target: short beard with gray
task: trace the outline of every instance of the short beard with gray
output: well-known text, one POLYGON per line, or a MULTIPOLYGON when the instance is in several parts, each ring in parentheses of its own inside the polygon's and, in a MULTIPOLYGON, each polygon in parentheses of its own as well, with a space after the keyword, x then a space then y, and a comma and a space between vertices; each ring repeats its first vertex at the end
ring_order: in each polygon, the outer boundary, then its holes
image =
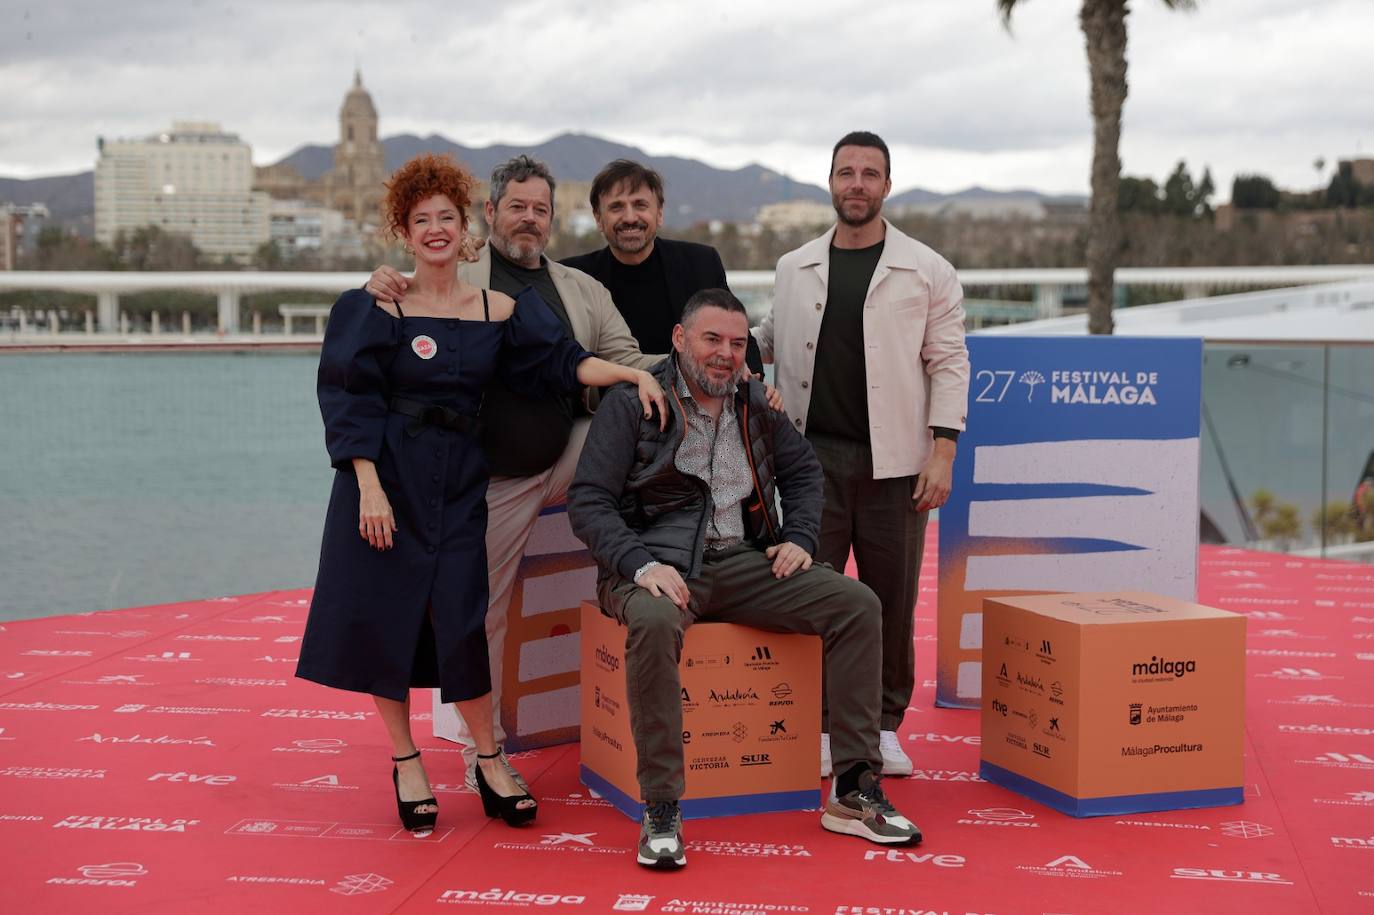
POLYGON ((523 266, 533 262, 537 263, 544 251, 544 246, 536 243, 521 243, 509 238, 492 236, 491 242, 496 249, 509 260, 523 266))
POLYGON ((688 357, 679 355, 679 367, 686 377, 708 397, 718 398, 727 397, 734 392, 737 382, 733 378, 719 382, 713 381, 705 371, 705 367, 694 362, 688 357))

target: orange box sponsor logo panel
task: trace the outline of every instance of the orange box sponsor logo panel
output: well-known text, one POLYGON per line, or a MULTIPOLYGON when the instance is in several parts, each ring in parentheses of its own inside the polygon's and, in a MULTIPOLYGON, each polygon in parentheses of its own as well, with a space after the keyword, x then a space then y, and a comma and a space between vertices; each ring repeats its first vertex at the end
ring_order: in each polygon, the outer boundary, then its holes
MULTIPOLYGON (((819 805, 820 640, 814 637, 773 633, 725 623, 698 623, 687 630, 680 667, 685 776, 684 815, 690 817, 759 810, 812 809, 819 805)), ((640 796, 635 770, 637 761, 626 693, 625 629, 590 603, 582 604, 582 765, 585 779, 597 790, 610 786, 609 799, 628 814, 638 816, 640 796)))
POLYGON ((983 603, 982 756, 984 777, 1077 816, 1240 803, 1243 774, 1245 619, 1237 614, 1143 592, 1107 592, 990 598, 983 603))

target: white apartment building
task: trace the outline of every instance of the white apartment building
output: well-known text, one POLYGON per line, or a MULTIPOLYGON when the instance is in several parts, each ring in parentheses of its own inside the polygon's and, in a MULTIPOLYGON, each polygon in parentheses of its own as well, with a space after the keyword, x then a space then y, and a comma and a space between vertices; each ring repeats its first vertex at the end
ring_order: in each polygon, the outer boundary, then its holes
POLYGON ((281 255, 288 259, 310 252, 336 257, 366 257, 367 251, 363 233, 339 211, 309 201, 272 199, 269 206, 271 240, 281 255))
POLYGON ((272 241, 283 255, 288 257, 302 252, 321 249, 327 240, 343 232, 344 214, 314 203, 298 200, 275 200, 270 200, 270 233, 272 241))
POLYGON ((212 258, 248 261, 259 246, 270 239, 269 195, 252 190, 254 175, 249 145, 212 122, 176 121, 168 132, 141 139, 98 141, 99 154, 94 177, 96 239, 109 245, 117 233, 154 225, 166 232, 188 236, 199 250, 212 258))
POLYGON ((790 200, 763 205, 756 215, 756 224, 778 232, 806 229, 818 229, 829 226, 836 219, 833 207, 821 202, 808 200, 790 200))

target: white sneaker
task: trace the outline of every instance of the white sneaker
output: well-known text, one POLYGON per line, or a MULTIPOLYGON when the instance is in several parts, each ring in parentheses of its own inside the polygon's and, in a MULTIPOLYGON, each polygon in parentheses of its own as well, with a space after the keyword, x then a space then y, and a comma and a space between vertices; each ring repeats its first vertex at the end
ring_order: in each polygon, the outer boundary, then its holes
POLYGON ((820 765, 822 778, 830 777, 832 774, 832 762, 830 736, 827 732, 822 732, 820 736, 820 765))
POLYGON ((896 731, 882 730, 880 734, 880 749, 883 763, 882 772, 883 776, 910 776, 913 772, 913 763, 903 749, 896 731))

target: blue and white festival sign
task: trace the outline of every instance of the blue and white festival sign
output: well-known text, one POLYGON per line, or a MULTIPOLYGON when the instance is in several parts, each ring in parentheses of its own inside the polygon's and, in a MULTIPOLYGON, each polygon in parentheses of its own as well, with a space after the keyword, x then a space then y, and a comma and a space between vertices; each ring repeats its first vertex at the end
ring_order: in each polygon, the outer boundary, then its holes
POLYGON ((1142 590, 1195 601, 1198 543, 1202 340, 1187 338, 974 336, 968 339, 972 370, 967 429, 959 438, 951 498, 939 512, 939 579, 937 705, 977 708, 981 693, 982 599, 999 595, 1079 591, 1142 590))

